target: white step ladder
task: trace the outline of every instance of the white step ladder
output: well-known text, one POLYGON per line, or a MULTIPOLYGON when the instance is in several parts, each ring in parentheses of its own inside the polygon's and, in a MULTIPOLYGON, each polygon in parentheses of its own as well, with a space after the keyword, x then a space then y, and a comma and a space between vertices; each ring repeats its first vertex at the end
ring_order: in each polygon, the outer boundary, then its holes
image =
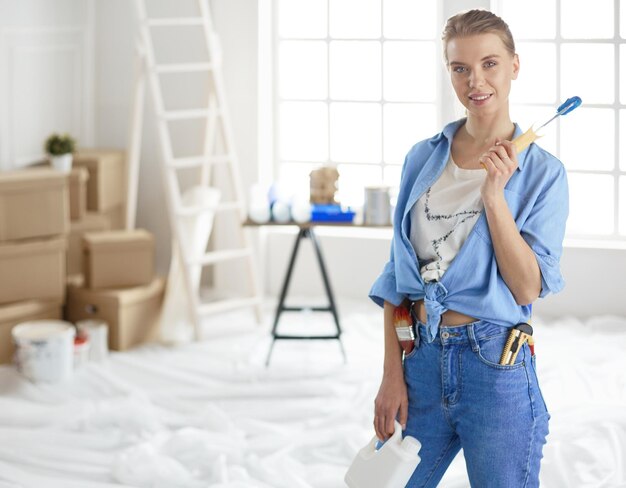
MULTIPOLYGON (((148 18, 146 0, 135 0, 140 26, 140 38, 139 49, 145 59, 144 66, 150 85, 162 155, 162 167, 170 225, 174 238, 173 253, 177 253, 185 284, 189 315, 193 323, 196 340, 200 339, 200 328, 202 317, 214 313, 245 307, 254 307, 257 322, 261 322, 261 298, 255 261, 251 246, 242 224, 246 216, 237 157, 235 152, 223 85, 219 44, 213 26, 207 0, 198 0, 198 15, 191 17, 148 18), (190 255, 185 242, 184 220, 208 212, 232 215, 237 223, 237 234, 229 237, 229 241, 237 242, 231 248, 205 252, 200 255, 190 255), (199 270, 203 267, 230 260, 246 260, 249 285, 249 295, 224 298, 205 303, 201 300, 199 286, 199 270), (153 29, 168 28, 186 29, 190 26, 197 31, 202 30, 206 44, 202 49, 207 51, 209 59, 204 62, 158 64, 153 39, 153 29), (166 110, 160 75, 174 73, 195 73, 208 72, 208 93, 206 106, 183 110, 166 110), (226 166, 232 194, 232 200, 216 205, 184 206, 179 183, 179 171, 193 169, 200 175, 197 187, 209 189, 213 170, 215 165, 226 166), (174 155, 170 121, 205 119, 206 125, 203 136, 203 152, 196 156, 178 157, 174 155)), ((143 97, 143 83, 136 89, 136 96, 143 97)), ((137 115, 133 125, 141 124, 141 115, 137 115)), ((142 102, 135 102, 135 112, 141 109, 142 102)), ((131 153, 138 160, 136 146, 131 153)), ((136 179, 137 168, 129 173, 136 179)))

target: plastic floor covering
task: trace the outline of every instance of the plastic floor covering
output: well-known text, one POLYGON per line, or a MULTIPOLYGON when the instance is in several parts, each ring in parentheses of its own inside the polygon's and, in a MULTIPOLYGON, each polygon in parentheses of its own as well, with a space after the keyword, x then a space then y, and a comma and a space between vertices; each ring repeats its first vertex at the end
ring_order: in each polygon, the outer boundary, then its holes
MULTIPOLYGON (((203 341, 174 347, 150 345, 122 353, 112 353, 105 362, 88 364, 76 371, 72 379, 60 384, 34 384, 22 378, 12 366, 0 366, 0 488, 15 487, 32 488, 102 488, 109 487, 332 488, 345 486, 342 478, 354 454, 372 438, 373 403, 382 372, 382 313, 371 303, 339 300, 348 363, 344 364, 336 341, 281 341, 276 344, 269 368, 265 366, 272 310, 268 308, 263 325, 256 325, 249 310, 213 317, 205 323, 203 341)), ((598 317, 584 323, 568 317, 555 321, 534 320, 539 375, 545 399, 552 417, 541 473, 542 488, 626 488, 626 318, 598 317)), ((285 314, 281 324, 281 332, 327 332, 333 329, 328 314, 285 314)), ((439 486, 446 488, 469 487, 462 453, 458 454, 439 486)))

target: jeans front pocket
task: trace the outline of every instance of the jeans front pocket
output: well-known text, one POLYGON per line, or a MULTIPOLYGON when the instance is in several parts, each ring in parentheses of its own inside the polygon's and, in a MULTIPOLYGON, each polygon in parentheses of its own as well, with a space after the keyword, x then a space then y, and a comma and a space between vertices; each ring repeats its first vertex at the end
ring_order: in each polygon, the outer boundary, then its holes
POLYGON ((501 333, 478 339, 478 350, 476 353, 481 362, 492 368, 505 371, 510 370, 516 370, 524 365, 523 356, 524 358, 525 349, 529 351, 526 342, 522 347, 515 360, 514 364, 510 365, 503 365, 499 364, 501 356, 509 335, 509 330, 503 327, 501 333))
POLYGON ((414 344, 414 347, 412 351, 404 356, 404 361, 411 360, 417 353, 417 352, 420 348, 419 339, 417 339, 414 344))
POLYGON ((531 392, 532 395, 534 393, 533 397, 533 401, 540 402, 540 406, 543 406, 543 410, 548 414, 548 409, 543 395, 540 388, 538 378, 536 367, 536 355, 531 356, 532 373, 534 376, 534 380, 533 385, 536 392, 531 392))

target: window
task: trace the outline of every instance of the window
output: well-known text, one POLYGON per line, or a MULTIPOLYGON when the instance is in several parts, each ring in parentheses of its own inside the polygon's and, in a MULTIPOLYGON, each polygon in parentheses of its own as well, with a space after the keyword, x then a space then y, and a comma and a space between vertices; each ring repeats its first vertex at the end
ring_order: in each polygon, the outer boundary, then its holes
POLYGON ((441 24, 437 0, 281 0, 276 3, 277 34, 276 51, 277 176, 280 180, 287 181, 292 189, 308 191, 309 171, 321 165, 336 165, 340 173, 338 198, 344 205, 362 205, 364 186, 383 183, 397 187, 401 166, 407 152, 414 143, 439 131, 439 74, 441 62, 439 34, 441 24))
MULTIPOLYGON (((372 184, 398 185, 401 164, 408 149, 416 142, 439 131, 444 123, 463 112, 451 112, 449 80, 441 78, 440 32, 444 22, 443 9, 457 11, 453 2, 401 0, 276 0, 276 102, 276 178, 288 181, 292 188, 308 189, 308 172, 322 164, 336 164, 340 172, 339 197, 343 204, 361 205, 364 185, 372 184)), ((562 101, 576 94, 583 99, 583 107, 551 124, 538 143, 561 159, 567 168, 570 188, 570 214, 566 235, 573 238, 626 242, 626 4, 617 0, 596 0, 590 9, 588 0, 491 0, 491 8, 509 23, 521 58, 521 70, 511 95, 511 114, 524 130, 534 123, 545 121, 562 101)))
POLYGON ((575 112, 552 123, 547 135, 538 143, 559 157, 567 168, 570 190, 570 214, 567 231, 569 237, 582 238, 626 240, 626 4, 617 0, 594 0, 592 8, 587 0, 528 0, 524 2, 496 0, 493 9, 507 21, 516 40, 522 68, 511 97, 513 115, 523 128, 534 122, 547 119, 560 103, 571 96, 579 95, 584 105, 575 112), (532 73, 527 79, 525 72, 532 73))

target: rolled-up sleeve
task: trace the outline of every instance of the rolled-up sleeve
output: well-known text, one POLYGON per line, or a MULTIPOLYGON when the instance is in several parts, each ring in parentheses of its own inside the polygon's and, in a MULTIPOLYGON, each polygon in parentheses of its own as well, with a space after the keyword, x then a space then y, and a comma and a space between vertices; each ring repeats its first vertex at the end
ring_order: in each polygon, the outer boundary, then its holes
POLYGON ((395 271, 394 246, 393 240, 391 246, 390 258, 384 267, 382 272, 375 281, 370 289, 369 296, 375 303, 383 308, 385 300, 397 306, 404 300, 405 296, 397 292, 397 285, 395 271))
POLYGON ((535 254, 541 273, 541 291, 539 297, 543 297, 551 293, 556 293, 562 290, 565 284, 560 269, 560 260, 562 253, 566 223, 569 211, 569 196, 566 169, 561 165, 555 176, 546 184, 544 189, 536 201, 531 212, 520 233, 535 254))

